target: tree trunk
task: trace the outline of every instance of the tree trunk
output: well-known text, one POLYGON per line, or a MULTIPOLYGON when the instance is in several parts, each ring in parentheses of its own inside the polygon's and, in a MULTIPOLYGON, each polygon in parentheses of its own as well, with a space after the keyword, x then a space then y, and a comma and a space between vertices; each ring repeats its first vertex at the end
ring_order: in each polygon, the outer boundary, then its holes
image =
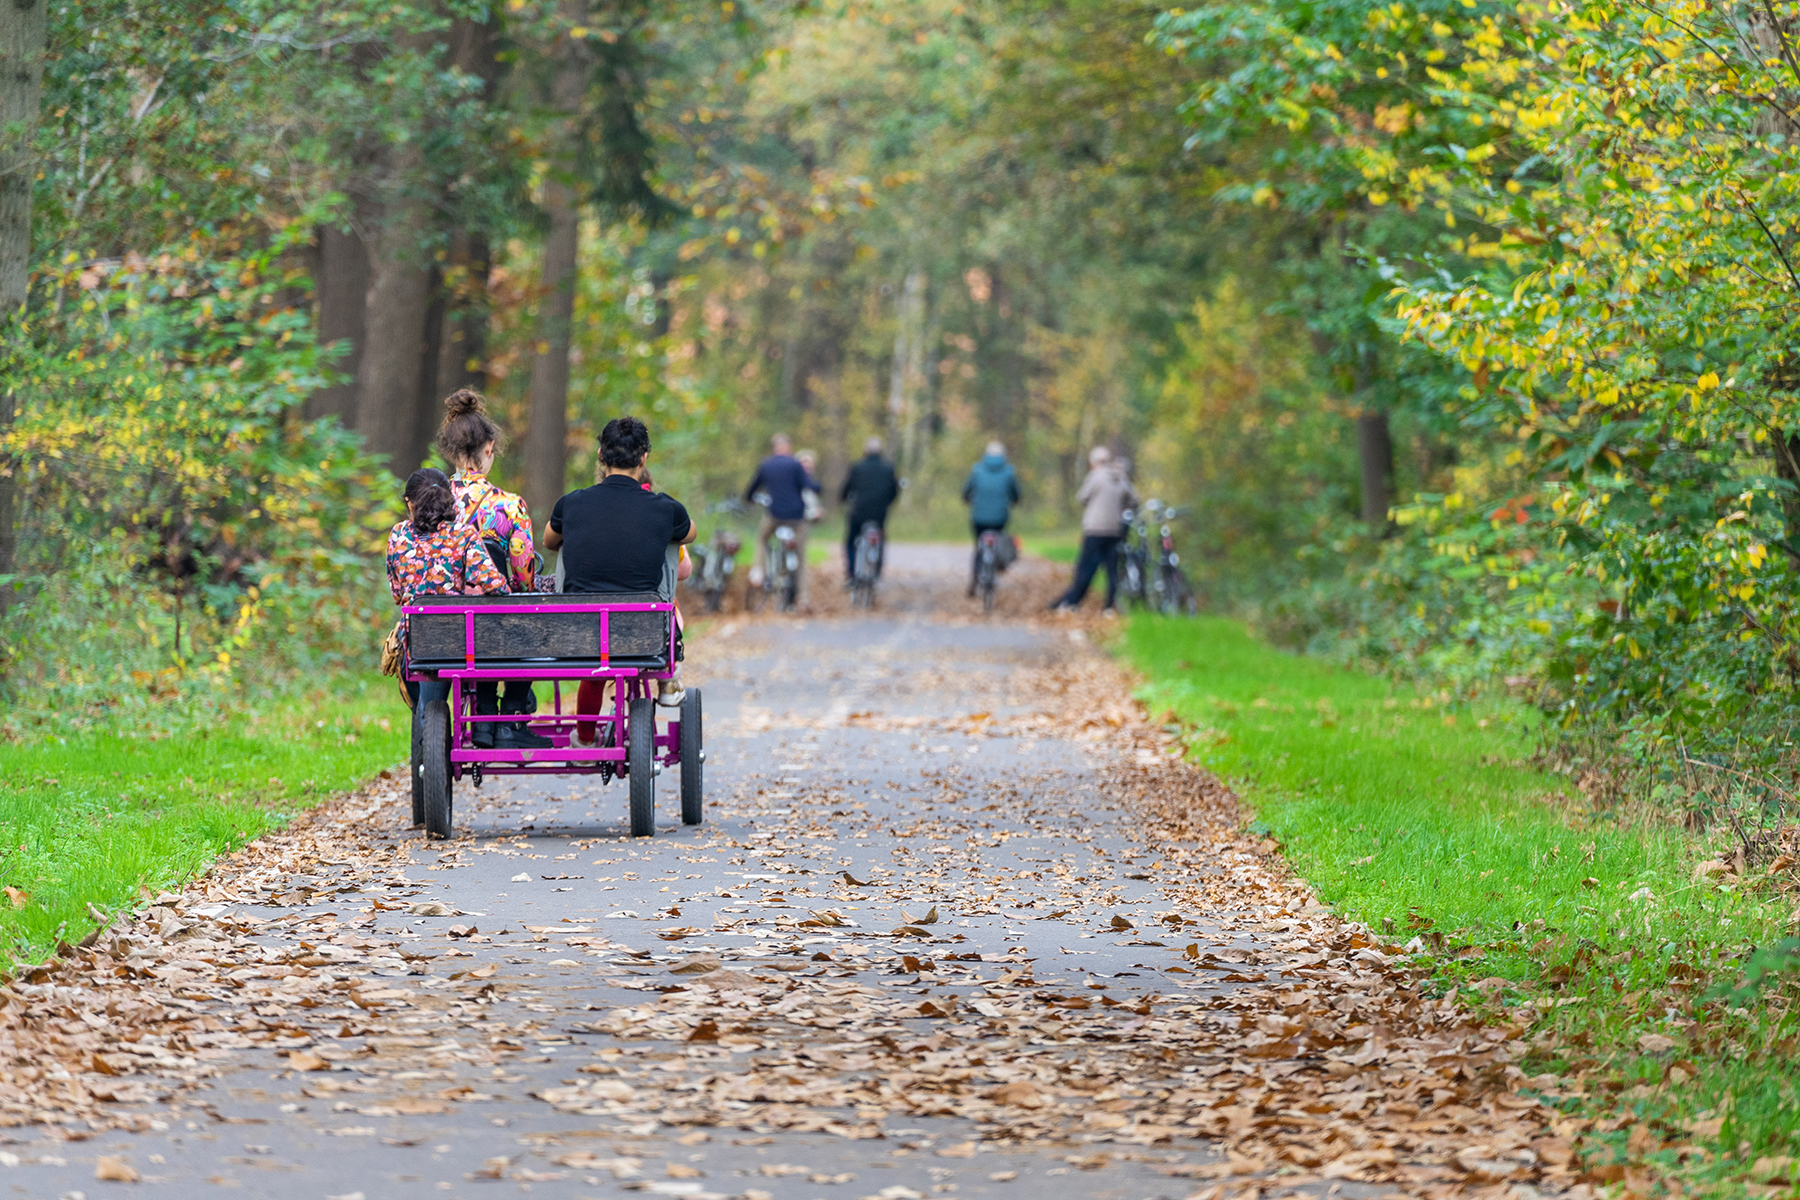
POLYGON ((445 277, 446 314, 434 373, 440 398, 462 387, 484 388, 485 374, 482 364, 488 315, 487 281, 489 272, 489 249, 485 236, 458 232, 452 234, 445 277))
POLYGON ((1788 433, 1775 444, 1775 463, 1777 477, 1790 485, 1793 490, 1785 491, 1782 496, 1782 506, 1784 518, 1784 538, 1790 555, 1800 562, 1800 433, 1788 433))
POLYGON ((411 186, 421 166, 416 149, 395 153, 389 200, 368 240, 370 268, 365 307, 365 341, 360 363, 355 424, 370 451, 388 456, 390 469, 404 478, 423 458, 424 446, 419 439, 419 401, 424 335, 430 299, 430 269, 422 245, 429 226, 429 209, 411 186))
POLYGON ((332 363, 332 370, 347 377, 345 381, 318 390, 308 400, 304 412, 308 419, 335 417, 348 427, 356 424, 357 382, 365 332, 364 328, 369 281, 369 260, 361 238, 354 232, 327 225, 320 228, 315 248, 314 287, 317 309, 317 337, 321 348, 340 342, 348 343, 348 351, 332 363))
POLYGON ((1388 416, 1384 410, 1366 409, 1357 418, 1357 445, 1361 471, 1362 519, 1376 536, 1385 537, 1389 528, 1389 513, 1392 503, 1393 458, 1388 416))
POLYGON ((549 218, 549 231, 545 242, 542 273, 543 300, 537 325, 537 337, 529 393, 529 423, 524 449, 525 497, 539 536, 556 500, 563 494, 567 476, 567 406, 572 318, 578 259, 580 206, 572 187, 553 179, 544 185, 545 205, 549 218))
MULTIPOLYGON (((36 173, 32 143, 37 129, 44 57, 47 0, 0 0, 0 267, 0 336, 6 337, 7 357, 27 300, 31 246, 31 202, 36 173)), ((16 566, 16 458, 0 455, 0 576, 13 573, 16 566)), ((18 395, 9 391, 0 394, 0 438, 10 433, 17 411, 18 395)), ((0 586, 0 612, 5 611, 12 589, 0 586)))

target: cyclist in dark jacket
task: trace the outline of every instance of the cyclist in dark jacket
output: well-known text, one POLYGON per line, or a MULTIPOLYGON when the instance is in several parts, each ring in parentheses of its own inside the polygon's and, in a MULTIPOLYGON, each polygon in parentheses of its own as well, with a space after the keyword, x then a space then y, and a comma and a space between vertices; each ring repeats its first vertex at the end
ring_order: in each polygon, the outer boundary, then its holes
POLYGON ((975 595, 975 574, 978 569, 980 537, 986 531, 1004 531, 1010 517, 1011 508, 1021 499, 1016 473, 1006 458, 1004 445, 996 440, 987 445, 985 456, 974 465, 963 489, 963 500, 970 505, 970 515, 976 546, 968 595, 975 595))
POLYGON ((804 492, 821 492, 820 486, 793 455, 791 440, 784 434, 776 434, 771 440, 772 455, 763 460, 745 493, 745 500, 756 500, 759 494, 767 497, 767 508, 758 528, 751 579, 752 586, 761 586, 768 572, 768 544, 777 527, 785 525, 794 531, 800 565, 796 582, 796 604, 803 612, 808 610, 806 585, 805 554, 808 529, 804 492))
MULTIPOLYGON (((840 493, 840 502, 847 506, 845 556, 847 578, 854 579, 856 543, 864 526, 872 522, 884 531, 887 512, 899 495, 899 483, 893 466, 882 457, 883 444, 881 437, 870 437, 865 444, 865 455, 851 467, 840 493)), ((877 558, 876 571, 879 578, 881 561, 877 558)))

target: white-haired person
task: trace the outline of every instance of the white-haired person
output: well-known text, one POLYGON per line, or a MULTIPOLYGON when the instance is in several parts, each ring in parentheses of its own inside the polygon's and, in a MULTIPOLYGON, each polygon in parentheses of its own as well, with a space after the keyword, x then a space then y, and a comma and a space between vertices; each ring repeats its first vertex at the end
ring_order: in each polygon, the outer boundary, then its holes
POLYGON ((1118 551, 1125 532, 1123 513, 1137 505, 1138 498, 1128 478, 1106 447, 1095 447, 1089 454, 1090 469, 1075 497, 1083 505, 1082 526, 1083 539, 1070 588, 1050 606, 1053 611, 1072 611, 1082 603, 1097 571, 1104 567, 1107 577, 1104 612, 1115 616, 1118 581, 1118 551))

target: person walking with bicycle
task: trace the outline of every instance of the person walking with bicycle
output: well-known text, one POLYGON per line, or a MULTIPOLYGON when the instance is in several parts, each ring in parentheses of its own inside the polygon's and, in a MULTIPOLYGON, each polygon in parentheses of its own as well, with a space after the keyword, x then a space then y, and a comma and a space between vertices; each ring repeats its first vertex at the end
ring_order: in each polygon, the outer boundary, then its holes
POLYGON ((1003 533, 1009 521, 1011 509, 1021 500, 1021 494, 1015 470, 1007 459, 1004 444, 996 440, 988 442, 984 457, 973 466, 962 491, 963 500, 970 506, 970 517, 975 545, 968 595, 972 599, 976 594, 979 578, 982 535, 987 532, 1003 533))
MULTIPOLYGON (((857 542, 865 525, 872 523, 882 530, 885 542, 885 522, 890 508, 899 496, 900 488, 895 469, 883 456, 883 443, 880 437, 872 436, 865 441, 865 455, 851 467, 840 492, 840 502, 846 507, 845 550, 846 583, 852 583, 855 579, 857 542)), ((876 576, 880 575, 881 559, 876 558, 876 576)))
POLYGON ((796 608, 807 611, 805 556, 808 526, 806 492, 821 492, 820 485, 794 456, 791 438, 779 433, 771 438, 771 454, 761 462, 744 495, 746 501, 758 501, 759 496, 764 497, 765 511, 759 525, 755 547, 755 557, 750 581, 751 587, 761 587, 768 574, 769 542, 779 527, 786 526, 794 532, 798 560, 794 591, 796 608))
POLYGON ((1071 612, 1082 603, 1097 571, 1104 566, 1107 577, 1104 614, 1115 615, 1118 586, 1118 549, 1125 533, 1123 512, 1136 506, 1138 498, 1129 480, 1105 447, 1096 447, 1089 454, 1090 470, 1075 497, 1083 506, 1082 528, 1083 539, 1071 587, 1049 607, 1056 612, 1071 612))

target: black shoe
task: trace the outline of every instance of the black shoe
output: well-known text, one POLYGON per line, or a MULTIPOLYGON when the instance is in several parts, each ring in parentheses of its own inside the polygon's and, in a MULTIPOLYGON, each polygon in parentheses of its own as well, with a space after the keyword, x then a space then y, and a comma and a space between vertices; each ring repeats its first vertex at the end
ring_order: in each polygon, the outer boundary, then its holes
POLYGON ((497 742, 500 749, 544 749, 553 746, 553 740, 545 736, 532 733, 524 722, 502 724, 498 728, 497 742))
POLYGON ((487 721, 482 721, 474 724, 471 740, 474 748, 491 750, 495 748, 496 740, 495 723, 487 721))

